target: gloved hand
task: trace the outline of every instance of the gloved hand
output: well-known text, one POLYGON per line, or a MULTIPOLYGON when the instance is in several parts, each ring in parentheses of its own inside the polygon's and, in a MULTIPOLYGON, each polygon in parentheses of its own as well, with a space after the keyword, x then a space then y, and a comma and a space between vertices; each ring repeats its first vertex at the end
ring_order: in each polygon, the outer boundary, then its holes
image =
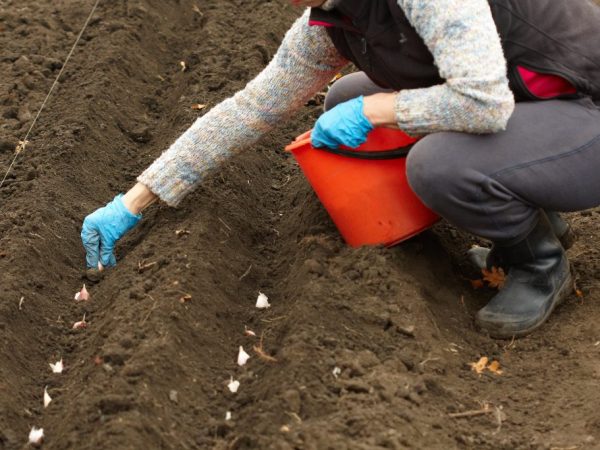
POLYGON ((81 235, 83 245, 86 251, 86 262, 88 268, 98 268, 99 260, 103 266, 108 267, 116 265, 116 260, 113 250, 117 241, 137 224, 142 216, 131 213, 123 203, 122 198, 123 194, 119 194, 110 203, 87 216, 84 220, 81 235))
POLYGON ((342 145, 352 148, 357 147, 366 141, 368 134, 374 127, 364 114, 364 96, 359 97, 339 104, 332 109, 324 113, 317 121, 311 135, 311 140, 313 147, 320 148, 326 147, 334 149, 342 145))

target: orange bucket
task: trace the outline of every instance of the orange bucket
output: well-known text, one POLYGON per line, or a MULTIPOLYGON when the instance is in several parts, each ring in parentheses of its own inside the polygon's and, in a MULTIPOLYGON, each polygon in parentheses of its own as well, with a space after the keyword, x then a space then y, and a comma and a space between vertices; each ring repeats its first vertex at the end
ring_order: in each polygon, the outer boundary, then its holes
POLYGON ((291 144, 286 147, 294 156, 311 185, 347 243, 352 247, 380 244, 391 246, 409 238, 432 226, 440 218, 421 202, 409 187, 406 176, 406 156, 410 148, 417 140, 398 130, 383 128, 375 128, 368 136, 367 142, 356 149, 341 148, 336 150, 313 148, 310 139, 310 131, 300 136, 291 144))

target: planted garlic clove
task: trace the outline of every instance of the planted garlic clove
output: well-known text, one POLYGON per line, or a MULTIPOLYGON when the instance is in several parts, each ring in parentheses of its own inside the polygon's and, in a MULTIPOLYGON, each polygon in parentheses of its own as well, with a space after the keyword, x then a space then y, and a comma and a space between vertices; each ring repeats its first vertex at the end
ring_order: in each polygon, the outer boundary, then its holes
POLYGON ((335 367, 332 372, 333 376, 337 379, 341 373, 341 369, 339 367, 335 367))
POLYGON ((249 329, 245 326, 245 330, 244 332, 245 336, 254 337, 256 337, 256 333, 253 331, 249 329))
POLYGON ((238 390, 240 386, 240 382, 238 380, 234 380, 232 376, 229 383, 227 386, 229 390, 233 393, 236 393, 238 390))
POLYGON ((104 269, 104 267, 100 261, 98 261, 98 269, 101 273, 104 269))
POLYGON ((53 364, 54 363, 49 363, 50 366, 53 373, 62 373, 63 371, 64 366, 63 365, 63 361, 61 357, 61 360, 53 364))
POLYGON ((225 417, 225 421, 230 421, 232 418, 232 413, 229 411, 227 411, 225 417))
POLYGON ((269 308, 271 306, 268 300, 268 297, 264 294, 259 292, 259 293, 256 304, 256 308, 263 309, 269 308))
POLYGON ((81 321, 75 322, 72 328, 73 329, 82 329, 87 328, 87 323, 85 319, 85 312, 81 321))
POLYGON ((44 389, 43 401, 44 407, 45 408, 47 408, 50 403, 51 403, 52 399, 49 394, 47 390, 47 385, 44 389))
POLYGON ((28 440, 29 444, 35 447, 39 447, 42 444, 44 436, 44 432, 43 428, 37 428, 33 426, 29 434, 29 436, 28 440))
POLYGON ((84 284, 81 290, 75 294, 74 298, 76 302, 84 301, 88 301, 90 298, 89 292, 87 290, 85 284, 84 284))
POLYGON ((239 366, 244 366, 247 362, 250 357, 250 355, 245 352, 242 346, 240 346, 238 355, 237 362, 239 366))

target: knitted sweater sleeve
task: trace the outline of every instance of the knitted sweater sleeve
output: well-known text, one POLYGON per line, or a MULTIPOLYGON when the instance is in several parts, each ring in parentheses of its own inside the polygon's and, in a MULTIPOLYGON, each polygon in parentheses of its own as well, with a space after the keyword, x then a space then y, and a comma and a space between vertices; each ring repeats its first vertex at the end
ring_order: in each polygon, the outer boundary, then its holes
POLYGON ((207 173, 233 154, 255 142, 267 132, 299 109, 347 63, 335 49, 324 29, 308 25, 309 10, 295 22, 284 38, 280 47, 270 64, 242 90, 230 98, 223 101, 198 120, 167 150, 147 169, 137 179, 169 205, 175 206, 200 183, 207 173))
POLYGON ((405 90, 399 92, 396 98, 395 109, 398 126, 407 133, 417 135, 443 131, 454 131, 474 133, 491 133, 504 129, 514 108, 514 98, 509 88, 506 73, 506 63, 498 34, 487 0, 397 0, 400 6, 433 55, 435 63, 446 83, 428 88, 405 90))

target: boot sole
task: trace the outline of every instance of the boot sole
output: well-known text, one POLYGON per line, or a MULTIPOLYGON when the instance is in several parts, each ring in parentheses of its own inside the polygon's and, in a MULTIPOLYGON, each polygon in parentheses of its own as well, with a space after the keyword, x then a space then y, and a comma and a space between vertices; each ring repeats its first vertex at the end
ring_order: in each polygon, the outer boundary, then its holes
POLYGON ((569 266, 569 271, 568 275, 555 296, 549 309, 540 320, 527 328, 518 330, 512 330, 512 331, 495 328, 492 324, 489 328, 481 324, 478 325, 491 337, 495 339, 509 339, 515 337, 522 337, 531 333, 543 325, 548 319, 557 306, 559 306, 572 293, 573 287, 573 276, 569 266))

